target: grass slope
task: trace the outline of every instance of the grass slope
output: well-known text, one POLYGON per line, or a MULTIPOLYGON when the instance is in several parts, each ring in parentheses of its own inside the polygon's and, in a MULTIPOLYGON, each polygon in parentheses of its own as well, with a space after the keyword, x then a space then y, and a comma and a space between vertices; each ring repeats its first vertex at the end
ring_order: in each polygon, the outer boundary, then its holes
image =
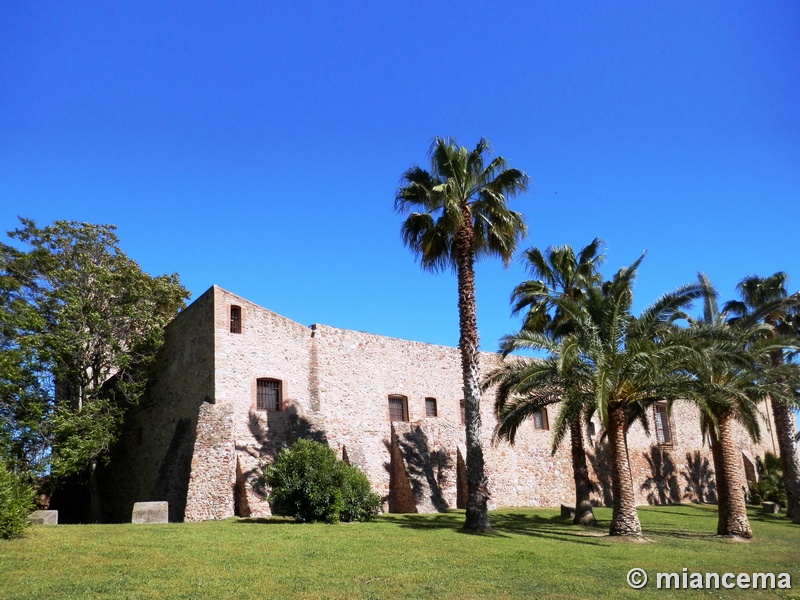
POLYGON ((640 509, 640 516, 648 541, 633 543, 605 537, 611 510, 597 509, 602 528, 588 530, 572 526, 550 509, 510 509, 491 513, 494 536, 471 535, 460 532, 463 512, 431 515, 385 515, 372 524, 300 525, 278 520, 233 519, 220 522, 159 525, 127 525, 33 526, 24 540, 0 541, 0 598, 30 598, 430 598, 604 598, 683 597, 800 598, 800 528, 781 516, 762 515, 754 509, 750 515, 756 539, 748 543, 715 538, 716 512, 713 506, 681 505, 640 509), (691 572, 790 572, 793 590, 668 591, 655 589, 655 572, 680 572, 685 566, 691 572), (631 590, 626 583, 626 573, 635 566, 647 570, 652 582, 643 590, 631 590))

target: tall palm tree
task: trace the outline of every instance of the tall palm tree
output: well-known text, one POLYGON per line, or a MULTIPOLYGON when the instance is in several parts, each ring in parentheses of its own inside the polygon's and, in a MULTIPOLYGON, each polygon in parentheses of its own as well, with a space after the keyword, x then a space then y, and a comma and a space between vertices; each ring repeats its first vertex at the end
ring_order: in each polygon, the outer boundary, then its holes
POLYGON ((482 138, 472 151, 458 146, 454 139, 436 137, 429 152, 431 167, 429 171, 415 165, 403 174, 395 199, 395 210, 407 215, 401 230, 404 243, 417 255, 423 268, 435 272, 447 269, 455 270, 458 284, 459 340, 464 388, 468 498, 464 528, 473 531, 490 531, 487 508, 489 494, 481 443, 479 341, 476 317, 474 261, 484 256, 499 256, 507 266, 519 242, 527 232, 522 215, 507 208, 507 199, 526 191, 528 178, 524 172, 508 167, 501 156, 486 160, 490 150, 489 142, 482 138))
POLYGON ((675 334, 684 337, 693 351, 684 355, 680 369, 687 374, 685 398, 693 402, 700 410, 702 433, 710 438, 718 500, 718 535, 751 538, 753 534, 746 513, 741 459, 733 429, 735 421, 742 425, 754 441, 758 441, 760 434, 758 403, 770 395, 781 395, 785 386, 776 381, 775 372, 765 373, 764 368, 769 352, 775 349, 776 339, 763 336, 771 327, 760 322, 758 314, 753 313, 733 322, 729 321, 725 312, 719 310, 716 291, 706 276, 700 273, 698 279, 703 291, 703 310, 700 319, 689 319, 689 329, 675 334), (759 337, 763 340, 755 344, 748 342, 759 337))
MULTIPOLYGON (((741 300, 726 303, 724 310, 740 317, 750 314, 761 313, 761 319, 772 327, 771 336, 784 336, 788 339, 796 339, 798 329, 792 324, 793 310, 800 301, 797 293, 791 297, 787 294, 786 287, 788 276, 782 272, 777 272, 767 277, 750 276, 742 280, 737 286, 741 300), (767 306, 773 306, 771 310, 763 310, 767 306)), ((770 400, 778 443, 783 474, 783 479, 787 494, 787 515, 796 523, 800 523, 800 458, 795 440, 797 434, 792 403, 785 398, 773 396, 770 400)), ((784 362, 784 352, 777 348, 771 354, 769 359, 774 367, 784 362)))
MULTIPOLYGON (((528 309, 519 334, 505 336, 501 342, 504 354, 523 348, 542 348, 542 344, 524 333, 539 333, 556 342, 549 349, 553 357, 559 355, 563 358, 534 363, 527 361, 508 362, 490 376, 489 381, 501 384, 495 406, 499 422, 496 436, 513 441, 513 435, 523 420, 543 407, 542 392, 553 403, 561 398, 547 393, 554 386, 565 394, 574 396, 581 394, 586 387, 576 375, 579 364, 568 365, 557 343, 571 331, 572 323, 557 306, 560 297, 580 300, 588 287, 599 284, 601 277, 598 269, 605 257, 600 251, 604 245, 598 237, 576 254, 570 245, 552 246, 543 253, 536 247, 526 250, 523 256, 529 273, 536 278, 520 283, 512 293, 512 314, 528 309), (548 379, 539 381, 541 388, 534 387, 530 384, 542 378, 548 379)), ((589 525, 595 522, 590 502, 590 483, 582 430, 582 418, 585 412, 579 408, 570 413, 568 418, 558 420, 554 429, 553 453, 569 430, 573 473, 576 494, 574 523, 589 525)), ((571 402, 570 406, 582 407, 582 402, 571 402)))
MULTIPOLYGON (((629 267, 621 269, 612 279, 599 286, 589 288, 580 303, 566 298, 559 300, 559 306, 574 323, 573 330, 567 337, 590 374, 593 405, 607 434, 610 452, 613 505, 610 535, 641 536, 641 527, 638 517, 627 449, 627 428, 631 421, 642 416, 646 407, 657 401, 678 397, 680 386, 673 366, 686 349, 667 334, 674 328, 673 321, 683 315, 682 310, 702 292, 697 285, 684 286, 661 297, 637 317, 631 315, 632 285, 644 255, 629 267)), ((561 409, 565 412, 572 410, 569 405, 574 401, 584 401, 579 395, 573 399, 567 396, 561 409)))

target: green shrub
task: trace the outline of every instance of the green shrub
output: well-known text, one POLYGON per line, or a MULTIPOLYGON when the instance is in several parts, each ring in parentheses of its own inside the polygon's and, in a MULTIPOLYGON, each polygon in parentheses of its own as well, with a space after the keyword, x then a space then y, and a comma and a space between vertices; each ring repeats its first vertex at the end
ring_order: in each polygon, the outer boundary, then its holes
POLYGON ((357 468, 341 461, 337 461, 340 472, 340 481, 343 507, 340 514, 340 521, 368 521, 374 518, 378 513, 381 503, 380 497, 371 491, 371 487, 366 475, 357 468))
POLYGON ((370 491, 370 485, 365 475, 356 468, 337 459, 332 449, 318 442, 300 439, 291 448, 281 450, 274 464, 265 470, 263 482, 271 488, 269 499, 275 513, 291 516, 299 522, 312 522, 319 521, 333 523, 340 521, 366 521, 376 516, 380 505, 380 498, 370 491))
POLYGON ((765 501, 772 502, 776 502, 785 508, 787 501, 786 492, 783 484, 781 463, 779 458, 774 454, 769 452, 765 452, 764 458, 756 456, 756 466, 759 478, 757 482, 749 482, 750 503, 755 504, 760 504, 765 501))
POLYGON ((34 492, 31 486, 15 474, 8 470, 4 463, 0 460, 0 538, 8 539, 22 536, 29 523, 25 520, 34 507, 34 492))

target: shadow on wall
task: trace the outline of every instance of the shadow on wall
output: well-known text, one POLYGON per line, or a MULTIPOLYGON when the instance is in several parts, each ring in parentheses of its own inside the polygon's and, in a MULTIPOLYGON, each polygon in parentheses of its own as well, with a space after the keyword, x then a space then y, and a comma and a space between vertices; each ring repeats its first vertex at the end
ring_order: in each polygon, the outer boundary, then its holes
POLYGON ((669 453, 654 443, 650 448, 649 453, 642 454, 649 466, 650 473, 641 486, 641 491, 647 492, 647 502, 651 505, 677 504, 681 502, 681 495, 676 475, 676 468, 669 453))
POLYGON ((448 485, 448 474, 454 472, 455 463, 444 449, 432 450, 425 433, 419 425, 412 426, 410 430, 399 433, 392 424, 391 439, 384 442, 390 455, 390 462, 384 465, 390 476, 389 494, 387 498, 389 512, 412 513, 418 512, 418 505, 429 505, 438 512, 446 512, 450 507, 444 497, 443 489, 448 485))
POLYGON ((594 452, 587 452, 586 455, 591 465, 598 483, 591 482, 590 491, 592 498, 591 502, 595 506, 603 506, 608 507, 612 506, 611 466, 610 457, 610 451, 607 441, 603 441, 594 444, 594 452))
MULTIPOLYGON (((236 451, 248 454, 257 460, 258 466, 245 471, 237 457, 236 472, 236 482, 233 488, 235 512, 237 516, 246 517, 251 516, 246 493, 247 483, 251 484, 253 491, 264 498, 268 492, 258 483, 263 471, 260 465, 273 463, 282 448, 288 448, 299 439, 306 439, 329 445, 325 432, 317 428, 307 419, 299 414, 295 406, 290 405, 284 410, 259 413, 250 412, 248 425, 252 436, 259 444, 258 448, 236 445, 236 451), (266 414, 266 418, 259 418, 266 414)), ((276 512, 276 507, 271 504, 271 511, 276 512)))
POLYGON ((182 418, 176 420, 170 443, 159 468, 153 497, 163 497, 169 499, 169 521, 180 522, 184 520, 191 468, 192 455, 196 436, 195 432, 197 424, 196 419, 182 418))
POLYGON ((685 492, 693 497, 693 502, 704 503, 717 503, 715 484, 715 475, 707 457, 702 457, 699 451, 686 454, 686 462, 687 468, 680 473, 686 482, 685 492))

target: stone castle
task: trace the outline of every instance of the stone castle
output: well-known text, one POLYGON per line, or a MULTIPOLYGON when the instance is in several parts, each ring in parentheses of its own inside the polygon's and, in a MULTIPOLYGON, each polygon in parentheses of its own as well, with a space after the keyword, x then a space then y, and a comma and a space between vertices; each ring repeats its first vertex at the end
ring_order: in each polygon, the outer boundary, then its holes
MULTIPOLYGON (((261 307, 214 285, 168 324, 162 349, 145 400, 132 411, 125 432, 101 478, 107 521, 129 521, 134 501, 168 500, 171 521, 222 519, 233 515, 255 517, 270 515, 270 507, 254 480, 280 450, 302 436, 326 442, 338 455, 364 471, 376 492, 384 498, 384 510, 395 512, 433 512, 463 506, 466 498, 460 356, 456 349, 319 325, 304 326, 261 307)), ((714 479, 709 449, 700 436, 698 413, 692 406, 678 404, 669 416, 661 405, 653 406, 653 437, 634 425, 627 436, 638 503, 644 504, 714 500, 714 479)), ((555 417, 556 406, 544 409, 520 428, 514 445, 493 441, 493 395, 487 391, 481 407, 486 468, 490 484, 490 508, 517 506, 554 506, 575 501, 569 442, 551 456, 549 422, 555 417)), ((608 457, 597 420, 584 433, 594 486, 593 499, 599 504, 610 504, 608 457)), ((755 444, 740 430, 739 437, 744 475, 754 479, 754 461, 768 446, 755 444)), ((499 354, 481 353, 481 370, 485 374, 503 362, 499 354)), ((764 439, 769 443, 772 423, 766 423, 764 439)))

